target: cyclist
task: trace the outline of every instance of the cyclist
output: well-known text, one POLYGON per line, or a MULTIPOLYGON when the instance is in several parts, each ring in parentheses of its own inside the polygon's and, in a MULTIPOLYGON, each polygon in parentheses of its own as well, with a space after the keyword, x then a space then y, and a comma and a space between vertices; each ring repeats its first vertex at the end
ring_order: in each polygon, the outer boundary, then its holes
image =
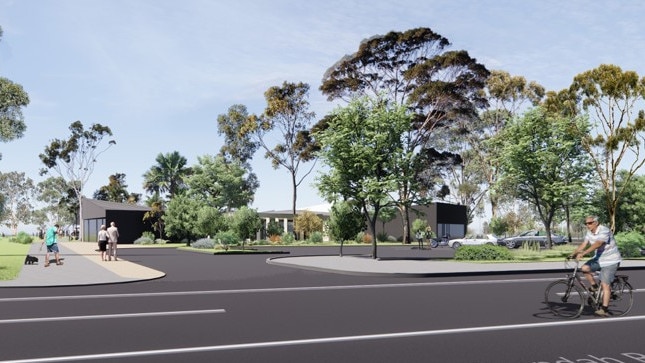
POLYGON ((605 317, 609 315, 607 311, 610 298, 610 286, 621 261, 621 256, 612 232, 608 227, 599 224, 597 216, 588 216, 585 220, 585 224, 588 230, 583 241, 576 249, 570 257, 574 258, 579 261, 585 255, 595 251, 594 257, 587 261, 581 268, 581 270, 591 285, 590 290, 593 292, 597 291, 598 287, 594 279, 593 272, 600 271, 600 288, 602 288, 603 295, 601 308, 596 311, 594 315, 605 317))

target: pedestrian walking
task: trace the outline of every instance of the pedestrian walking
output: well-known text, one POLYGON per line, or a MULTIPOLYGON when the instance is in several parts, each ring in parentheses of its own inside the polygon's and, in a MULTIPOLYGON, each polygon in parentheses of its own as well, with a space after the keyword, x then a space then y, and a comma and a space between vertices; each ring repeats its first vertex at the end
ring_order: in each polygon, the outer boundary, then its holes
POLYGON ((117 256, 117 245, 119 234, 118 229, 113 221, 112 221, 109 228, 107 228, 108 238, 108 261, 111 261, 113 256, 115 261, 118 261, 117 256))
POLYGON ((41 250, 44 244, 46 244, 47 250, 46 249, 45 262, 44 267, 48 267, 50 264, 50 253, 53 253, 57 265, 61 265, 63 264, 60 258, 60 254, 59 249, 57 243, 57 235, 59 232, 59 224, 55 224, 54 226, 50 227, 47 231, 45 235, 45 239, 41 245, 41 250))
POLYGON ((102 261, 106 261, 106 255, 107 247, 109 236, 105 225, 101 225, 100 229, 98 233, 98 237, 97 237, 99 249, 101 253, 101 255, 102 261))

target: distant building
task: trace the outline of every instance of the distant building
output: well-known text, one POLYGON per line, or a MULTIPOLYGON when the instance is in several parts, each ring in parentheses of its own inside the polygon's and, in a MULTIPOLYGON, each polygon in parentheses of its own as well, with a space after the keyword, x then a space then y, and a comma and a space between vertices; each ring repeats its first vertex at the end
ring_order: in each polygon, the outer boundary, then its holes
POLYGON ((120 203, 92 199, 82 198, 82 214, 81 218, 83 225, 83 241, 97 242, 97 235, 101 225, 108 227, 111 222, 114 222, 119 230, 119 243, 130 244, 140 237, 144 231, 154 232, 150 224, 143 221, 144 214, 151 209, 149 207, 134 204, 120 203))
MULTIPOLYGON (((468 223, 466 206, 436 202, 426 206, 413 206, 410 211, 409 215, 410 219, 410 227, 415 219, 425 219, 429 225, 438 237, 448 235, 454 238, 460 238, 465 236, 468 223)), ((258 239, 267 239, 266 231, 269 221, 274 220, 278 222, 284 227, 282 231, 293 233, 293 214, 291 210, 271 210, 258 213, 262 219, 264 227, 258 234, 258 239)), ((385 233, 400 241, 403 241, 403 225, 401 217, 397 212, 396 218, 384 224, 377 220, 376 229, 377 234, 385 233)), ((325 204, 297 210, 297 215, 306 211, 313 212, 325 221, 330 218, 331 204, 325 204)))
MULTIPOLYGON (((263 222, 263 228, 258 232, 257 239, 267 239, 267 228, 270 221, 273 220, 277 221, 283 228, 283 233, 294 233, 293 211, 291 209, 287 210, 271 210, 258 213, 263 222)), ((323 220, 323 222, 328 220, 330 215, 331 204, 324 204, 296 210, 296 214, 301 214, 305 212, 311 212, 315 214, 323 220)))
MULTIPOLYGON (((415 219, 421 219, 425 220, 434 233, 436 237, 449 236, 452 238, 460 238, 465 236, 468 224, 467 211, 466 207, 461 205, 437 202, 424 206, 419 205, 411 207, 409 214, 410 229, 415 219)), ((377 234, 386 233, 390 236, 392 236, 398 240, 402 240, 403 234, 403 224, 400 216, 397 212, 396 218, 383 226, 383 223, 377 220, 376 228, 377 234)), ((411 232, 411 237, 414 238, 411 232)))

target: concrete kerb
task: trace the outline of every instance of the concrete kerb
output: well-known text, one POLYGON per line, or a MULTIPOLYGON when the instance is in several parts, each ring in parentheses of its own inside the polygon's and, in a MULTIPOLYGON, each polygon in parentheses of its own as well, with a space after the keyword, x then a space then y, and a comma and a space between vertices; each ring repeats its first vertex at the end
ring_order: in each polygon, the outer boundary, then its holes
MULTIPOLYGON (((565 268, 563 262, 530 262, 508 263, 482 263, 460 262, 452 260, 434 259, 420 259, 398 258, 376 259, 363 255, 318 255, 316 256, 282 256, 269 258, 265 261, 269 264, 322 272, 327 272, 351 275, 369 276, 416 277, 486 275, 531 274, 545 272, 559 272, 566 273, 571 271, 565 268)), ((625 260, 621 265, 620 271, 639 269, 645 269, 645 260, 625 260)))

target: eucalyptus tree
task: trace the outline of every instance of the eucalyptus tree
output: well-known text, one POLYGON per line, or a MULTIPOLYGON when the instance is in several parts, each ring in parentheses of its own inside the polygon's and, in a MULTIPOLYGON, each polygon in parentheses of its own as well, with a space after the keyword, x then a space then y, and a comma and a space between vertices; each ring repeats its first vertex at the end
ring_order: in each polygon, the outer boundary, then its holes
POLYGON ((591 170, 587 157, 582 148, 580 134, 574 130, 586 130, 588 126, 587 120, 582 118, 555 117, 536 107, 520 117, 509 122, 493 141, 499 149, 497 162, 501 171, 501 176, 496 185, 498 189, 529 203, 535 208, 545 228, 549 248, 551 244, 551 228, 555 212, 562 209, 569 196, 587 187, 589 174, 591 170))
MULTIPOLYGON (((104 139, 113 136, 110 128, 97 123, 93 124, 86 130, 81 121, 75 121, 69 127, 71 134, 67 139, 53 139, 49 146, 45 147, 44 153, 38 154, 45 167, 40 170, 40 176, 53 172, 67 181, 72 188, 77 201, 81 201, 83 197, 83 188, 91 176, 99 156, 117 143, 113 140, 109 140, 105 146, 100 145, 104 139)), ((82 203, 78 203, 78 217, 82 218, 82 203)), ((83 224, 80 222, 80 236, 83 237, 83 224)))
MULTIPOLYGON (((78 203, 75 203, 71 206, 67 204, 69 194, 74 188, 62 177, 54 177, 52 176, 36 184, 36 199, 46 205, 41 209, 46 213, 48 220, 54 223, 65 223, 69 222, 73 223, 76 215, 75 209, 78 207, 78 203)), ((78 199, 73 198, 74 202, 78 199)))
POLYGON ((218 130, 218 134, 224 136, 224 143, 219 152, 219 155, 223 156, 227 162, 241 165, 247 172, 246 181, 245 183, 247 188, 254 193, 260 185, 257 176, 252 170, 250 161, 260 146, 257 140, 246 129, 249 125, 248 121, 251 116, 248 113, 246 106, 238 104, 229 107, 227 114, 222 114, 217 117, 218 130))
POLYGON ((31 220, 31 212, 33 208, 31 202, 35 189, 34 183, 32 179, 26 176, 24 172, 0 173, 0 186, 4 199, 4 206, 2 215, 0 215, 0 221, 4 223, 7 227, 11 229, 14 235, 17 234, 17 230, 20 223, 29 224, 31 220))
POLYGON ((309 85, 305 83, 299 83, 283 82, 282 86, 270 87, 264 94, 267 104, 264 112, 260 117, 255 116, 249 117, 244 127, 244 133, 254 135, 261 148, 265 149, 265 158, 271 160, 272 166, 276 169, 282 167, 288 171, 291 177, 292 197, 292 214, 296 216, 297 198, 297 189, 303 181, 314 169, 316 162, 317 143, 313 139, 309 130, 310 125, 316 114, 309 111, 309 103, 307 99, 309 92, 309 85), (280 141, 273 145, 271 134, 278 131, 280 141), (314 162, 308 167, 304 167, 305 163, 314 162))
MULTIPOLYGON (((30 101, 28 95, 20 84, 15 83, 5 77, 0 77, 0 142, 7 142, 22 137, 26 130, 26 126, 22 112, 22 108, 27 106, 30 101)), ((2 38, 3 32, 0 26, 0 41, 2 38)), ((1 159, 2 154, 0 154, 1 159)))
POLYGON ((548 92, 545 106, 549 111, 569 115, 587 112, 594 127, 582 139, 582 146, 591 158, 595 171, 594 179, 600 183, 604 192, 606 210, 607 208, 611 229, 615 230, 618 204, 631 180, 645 163, 645 153, 643 147, 645 140, 645 112, 641 109, 645 96, 645 77, 641 78, 635 71, 623 71, 619 66, 603 64, 596 68, 576 75, 570 87, 559 92, 548 92), (617 179, 621 169, 627 170, 623 184, 618 185, 617 179))
POLYGON ((476 198, 487 195, 492 217, 498 216, 500 200, 504 195, 498 195, 490 187, 494 185, 499 175, 499 167, 495 163, 497 149, 487 147, 490 145, 486 141, 498 134, 512 118, 516 116, 529 105, 537 106, 544 96, 545 92, 544 87, 534 81, 527 81, 523 76, 512 76, 508 72, 500 70, 493 70, 486 82, 484 91, 489 104, 479 116, 462 126, 468 132, 461 132, 457 137, 463 140, 467 150, 461 155, 464 159, 464 178, 474 178, 477 182, 461 184, 464 189, 476 198))
POLYGON ((180 155, 178 151, 174 151, 166 154, 159 153, 155 159, 156 164, 143 174, 144 181, 143 186, 146 191, 151 194, 161 194, 166 193, 167 198, 170 200, 176 195, 187 188, 185 180, 192 172, 191 168, 187 166, 187 159, 180 155))
POLYGON ((319 176, 318 189, 327 200, 334 201, 350 200, 359 207, 368 223, 369 230, 372 235, 372 257, 377 259, 376 223, 382 208, 388 205, 387 199, 396 191, 402 177, 397 171, 397 163, 406 156, 401 136, 410 128, 411 117, 406 107, 390 103, 386 100, 378 99, 361 98, 353 101, 346 107, 336 109, 329 118, 327 127, 315 133, 315 137, 321 144, 320 158, 329 167, 329 171, 319 176))
MULTIPOLYGON (((618 188, 624 189, 622 196, 617 205, 617 210, 615 220, 615 227, 616 233, 620 232, 637 231, 641 233, 645 233, 645 193, 642 192, 645 190, 645 176, 641 175, 635 175, 630 178, 628 170, 619 170, 616 183, 618 188), (624 186, 625 182, 629 177, 629 183, 624 186)), ((579 219, 581 226, 585 216, 589 214, 589 209, 594 214, 599 216, 607 221, 609 217, 603 190, 599 185, 592 193, 589 201, 590 205, 585 212, 579 219)))
MULTIPOLYGON (((355 53, 344 57, 326 71, 320 90, 331 100, 339 99, 348 101, 358 96, 382 97, 393 103, 407 107, 417 116, 410 120, 410 126, 401 134, 404 149, 409 155, 443 156, 442 152, 431 141, 431 135, 438 130, 450 127, 459 119, 471 119, 477 117, 477 110, 487 105, 481 91, 490 72, 464 50, 451 51, 449 40, 427 28, 417 28, 402 32, 391 32, 364 40, 355 53)), ((412 204, 427 204, 433 198, 431 191, 437 180, 433 177, 423 178, 423 169, 430 169, 427 163, 419 162, 419 158, 411 157, 408 164, 399 164, 396 172, 402 176, 397 187, 397 202, 404 222, 404 240, 409 243, 409 209, 412 204)), ((450 158, 455 155, 444 154, 450 158)), ((439 173, 429 172, 435 176, 439 173)))

